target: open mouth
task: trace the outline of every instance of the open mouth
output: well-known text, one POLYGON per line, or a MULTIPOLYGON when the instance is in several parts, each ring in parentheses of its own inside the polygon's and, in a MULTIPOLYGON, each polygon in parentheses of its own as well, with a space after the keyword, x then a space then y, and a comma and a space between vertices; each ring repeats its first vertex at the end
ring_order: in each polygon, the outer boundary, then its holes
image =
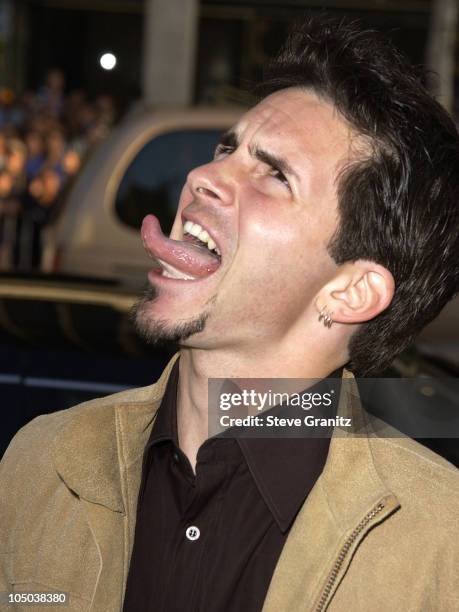
POLYGON ((188 281, 201 279, 214 273, 221 266, 221 251, 213 237, 200 225, 187 220, 183 226, 183 240, 173 240, 168 238, 162 233, 158 219, 153 215, 148 215, 144 220, 142 225, 141 234, 144 246, 148 254, 159 263, 161 267, 159 272, 162 277, 188 281))
POLYGON ((221 253, 216 243, 209 233, 198 224, 190 221, 186 221, 183 226, 184 240, 193 242, 198 246, 203 246, 206 248, 221 261, 221 253))

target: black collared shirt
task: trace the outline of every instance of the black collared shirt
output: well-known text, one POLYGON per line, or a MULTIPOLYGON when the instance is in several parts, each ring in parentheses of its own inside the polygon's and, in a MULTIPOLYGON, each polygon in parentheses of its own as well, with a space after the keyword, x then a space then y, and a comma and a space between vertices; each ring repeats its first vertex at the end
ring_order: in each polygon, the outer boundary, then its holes
POLYGON ((255 612, 261 610, 277 562, 295 517, 323 469, 328 452, 329 438, 266 439, 213 437, 205 441, 198 450, 195 476, 188 459, 178 446, 176 411, 177 388, 179 369, 177 361, 173 369, 146 448, 137 514, 134 545, 125 597, 124 612, 255 612))

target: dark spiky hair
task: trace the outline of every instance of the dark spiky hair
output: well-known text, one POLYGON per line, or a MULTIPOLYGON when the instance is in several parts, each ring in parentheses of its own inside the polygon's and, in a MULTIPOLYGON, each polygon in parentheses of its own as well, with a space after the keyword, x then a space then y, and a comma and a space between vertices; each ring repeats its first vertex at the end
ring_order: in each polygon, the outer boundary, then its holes
POLYGON ((349 344, 350 362, 347 366, 359 376, 375 374, 385 368, 441 310, 459 289, 459 139, 457 129, 449 115, 424 87, 420 74, 381 34, 360 28, 357 23, 323 16, 308 19, 304 24, 295 27, 282 51, 269 67, 262 86, 264 96, 287 87, 308 88, 332 103, 358 134, 362 135, 369 144, 368 153, 351 162, 338 178, 339 227, 327 248, 337 265, 362 259, 374 261, 388 269, 394 277, 396 288, 392 303, 384 312, 362 326, 352 337, 349 344))

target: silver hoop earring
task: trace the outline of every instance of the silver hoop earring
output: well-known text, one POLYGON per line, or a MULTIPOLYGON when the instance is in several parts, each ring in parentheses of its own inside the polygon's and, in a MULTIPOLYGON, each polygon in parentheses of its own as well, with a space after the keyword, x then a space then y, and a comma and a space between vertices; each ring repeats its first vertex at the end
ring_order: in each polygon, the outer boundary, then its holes
POLYGON ((332 318, 333 312, 329 312, 326 307, 325 305, 321 310, 319 314, 318 321, 322 321, 325 327, 329 328, 332 326, 333 322, 332 318))

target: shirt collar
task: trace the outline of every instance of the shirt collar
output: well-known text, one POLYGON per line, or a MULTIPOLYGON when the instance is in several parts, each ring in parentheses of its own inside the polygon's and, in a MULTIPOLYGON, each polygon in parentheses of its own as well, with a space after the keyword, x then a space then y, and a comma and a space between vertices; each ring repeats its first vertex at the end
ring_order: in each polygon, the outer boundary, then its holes
POLYGON ((259 491, 282 532, 287 531, 305 500, 321 473, 326 461, 330 438, 238 438, 238 442, 259 491))
MULTIPOLYGON (((267 506, 282 532, 287 531, 312 488, 319 477, 326 463, 330 441, 330 437, 316 438, 253 438, 244 437, 236 439, 258 489, 267 506)), ((177 391, 179 375, 179 358, 172 369, 160 407, 147 445, 146 450, 157 443, 168 440, 178 444, 176 410, 177 412, 177 391)), ((329 378, 341 377, 342 369, 339 369, 329 375, 329 378)), ((313 386, 315 390, 322 381, 313 386)))
MULTIPOLYGON (((237 439, 253 477, 261 494, 282 532, 288 530, 305 500, 322 472, 327 459, 330 442, 330 437, 271 437, 267 438, 239 437, 237 439)), ((323 385, 328 385, 327 378, 341 378, 343 369, 339 368, 309 388, 308 392, 313 393, 323 389, 323 385)), ((283 408, 276 408, 271 411, 282 417, 283 408)))

